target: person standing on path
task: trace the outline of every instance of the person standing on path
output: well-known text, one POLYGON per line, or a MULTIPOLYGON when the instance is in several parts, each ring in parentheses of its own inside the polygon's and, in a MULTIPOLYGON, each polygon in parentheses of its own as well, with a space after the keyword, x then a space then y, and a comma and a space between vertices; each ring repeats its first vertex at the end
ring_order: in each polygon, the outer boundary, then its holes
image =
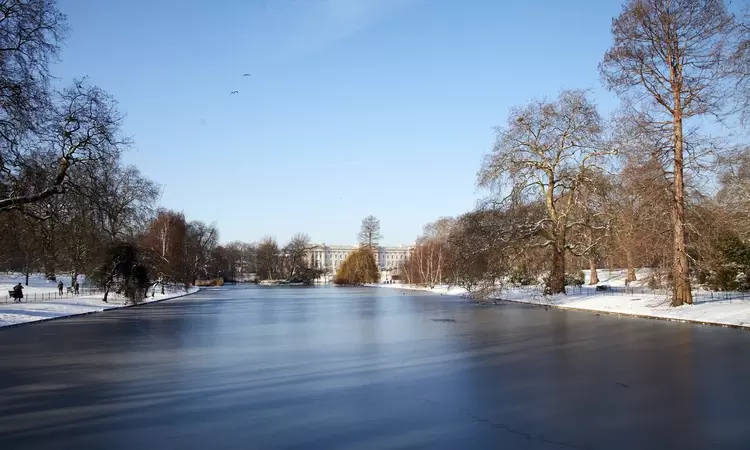
POLYGON ((58 291, 60 296, 64 295, 63 294, 63 288, 64 286, 62 281, 59 281, 58 284, 58 291))
POLYGON ((74 284, 74 294, 77 295, 79 294, 79 284, 77 280, 76 280, 74 284))
POLYGON ((16 302, 21 302, 23 298, 23 286, 19 282, 14 288, 14 298, 16 302))

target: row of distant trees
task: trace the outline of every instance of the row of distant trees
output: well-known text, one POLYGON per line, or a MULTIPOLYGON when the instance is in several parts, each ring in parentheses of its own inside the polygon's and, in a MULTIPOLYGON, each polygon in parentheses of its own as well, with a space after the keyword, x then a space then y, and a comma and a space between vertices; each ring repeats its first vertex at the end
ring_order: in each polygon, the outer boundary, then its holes
POLYGON ((309 236, 303 233, 297 233, 284 245, 280 247, 275 238, 268 236, 255 245, 255 264, 249 265, 249 270, 255 271, 260 280, 277 280, 281 279, 309 283, 323 273, 311 266, 308 256, 308 252, 311 246, 311 240, 309 236))
POLYGON ((620 96, 623 104, 611 121, 603 121, 588 91, 564 89, 557 98, 534 101, 511 109, 506 124, 497 128, 497 138, 491 152, 484 158, 478 176, 478 185, 493 192, 475 211, 428 225, 402 271, 408 282, 430 285, 448 281, 474 290, 491 289, 503 282, 528 283, 543 278, 548 293, 563 293, 581 267, 591 268, 591 283, 597 283, 597 268, 627 268, 629 281, 636 280, 636 267, 654 268, 650 286, 670 289, 673 306, 692 303, 691 285, 701 283, 715 289, 750 289, 750 147, 740 141, 737 133, 719 140, 703 131, 712 118, 723 129, 735 119, 746 119, 750 100, 750 19, 733 17, 721 0, 628 0, 612 25, 613 45, 605 54, 599 68, 605 86, 620 96))
MULTIPOLYGON (((214 265, 212 273, 220 274, 223 278, 230 280, 241 280, 243 276, 252 273, 256 275, 258 280, 286 280, 294 282, 310 283, 317 279, 330 277, 343 284, 359 284, 376 281, 370 276, 361 280, 356 277, 344 276, 340 273, 334 274, 325 265, 315 266, 310 257, 310 251, 313 246, 310 236, 304 233, 297 233, 281 246, 273 236, 267 236, 256 243, 232 242, 224 246, 217 247, 214 251, 214 265)), ((374 249, 382 238, 379 220, 373 216, 363 218, 360 230, 357 236, 362 248, 374 249)), ((371 250, 366 253, 372 261, 367 261, 368 267, 378 267, 371 250)), ((350 261, 362 257, 363 253, 350 261)))
POLYGON ((326 265, 316 265, 310 256, 310 252, 313 246, 310 236, 304 233, 297 233, 282 245, 272 236, 266 236, 258 242, 250 243, 235 241, 222 246, 217 246, 211 251, 206 273, 210 277, 221 278, 226 281, 248 281, 248 276, 252 274, 257 281, 270 280, 283 280, 309 284, 320 279, 330 279, 339 284, 354 285, 377 282, 380 276, 378 266, 373 252, 382 237, 379 220, 373 216, 368 216, 362 220, 361 228, 357 236, 361 248, 349 255, 335 274, 326 265))

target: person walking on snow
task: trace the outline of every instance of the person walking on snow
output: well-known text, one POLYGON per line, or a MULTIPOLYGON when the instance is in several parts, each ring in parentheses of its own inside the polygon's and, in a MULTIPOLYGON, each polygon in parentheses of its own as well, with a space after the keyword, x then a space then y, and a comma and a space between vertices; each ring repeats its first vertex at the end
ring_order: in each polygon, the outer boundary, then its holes
POLYGON ((58 284, 58 291, 60 296, 64 295, 63 294, 63 288, 64 286, 62 281, 59 281, 58 284))
POLYGON ((74 294, 78 295, 79 293, 79 284, 77 280, 76 280, 74 284, 74 294))

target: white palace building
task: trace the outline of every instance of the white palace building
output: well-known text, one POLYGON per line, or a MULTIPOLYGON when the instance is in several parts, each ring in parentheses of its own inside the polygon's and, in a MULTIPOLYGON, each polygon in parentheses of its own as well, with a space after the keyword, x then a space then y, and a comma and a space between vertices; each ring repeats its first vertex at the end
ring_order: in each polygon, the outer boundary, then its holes
MULTIPOLYGON (((327 245, 325 243, 312 246, 308 252, 308 260, 311 267, 321 269, 326 268, 334 272, 349 254, 359 248, 358 246, 327 245)), ((406 260, 414 246, 398 246, 396 247, 376 247, 374 250, 376 260, 381 271, 395 271, 403 261, 406 260)))

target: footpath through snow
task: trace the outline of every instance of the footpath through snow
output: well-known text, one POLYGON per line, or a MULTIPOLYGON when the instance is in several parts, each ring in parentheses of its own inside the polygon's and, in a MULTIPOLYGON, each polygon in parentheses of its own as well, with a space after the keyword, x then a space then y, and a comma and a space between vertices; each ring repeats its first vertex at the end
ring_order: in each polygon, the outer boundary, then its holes
MULTIPOLYGON (((0 327, 56 318, 121 308, 129 306, 125 298, 114 294, 109 294, 107 303, 102 302, 102 293, 90 294, 84 289, 82 295, 74 296, 66 293, 62 298, 57 296, 57 283, 48 281, 43 276, 35 275, 29 277, 29 286, 24 286, 24 301, 19 303, 15 302, 6 295, 19 282, 23 284, 25 280, 21 275, 0 275, 0 327)), ((199 288, 166 290, 163 295, 158 287, 155 296, 144 299, 142 303, 149 303, 177 297, 196 292, 199 288)), ((57 279, 63 280, 67 287, 70 283, 70 276, 63 275, 57 279)))
MULTIPOLYGON (((539 287, 514 287, 504 289, 493 297, 494 299, 571 309, 630 315, 635 316, 750 328, 750 293, 715 292, 699 290, 694 292, 694 305, 670 308, 668 296, 662 291, 653 291, 644 286, 645 281, 633 282, 628 289, 624 286, 625 272, 601 270, 598 274, 600 279, 599 285, 609 285, 612 291, 597 291, 594 286, 584 286, 580 288, 568 288, 568 295, 543 296, 539 287)), ((431 291, 437 294, 452 295, 464 295, 468 292, 460 287, 437 286, 433 289, 417 286, 398 284, 385 284, 376 286, 388 288, 431 291)), ((646 280, 647 270, 641 270, 638 274, 639 280, 646 280)), ((588 270, 586 276, 588 282, 588 270)))

